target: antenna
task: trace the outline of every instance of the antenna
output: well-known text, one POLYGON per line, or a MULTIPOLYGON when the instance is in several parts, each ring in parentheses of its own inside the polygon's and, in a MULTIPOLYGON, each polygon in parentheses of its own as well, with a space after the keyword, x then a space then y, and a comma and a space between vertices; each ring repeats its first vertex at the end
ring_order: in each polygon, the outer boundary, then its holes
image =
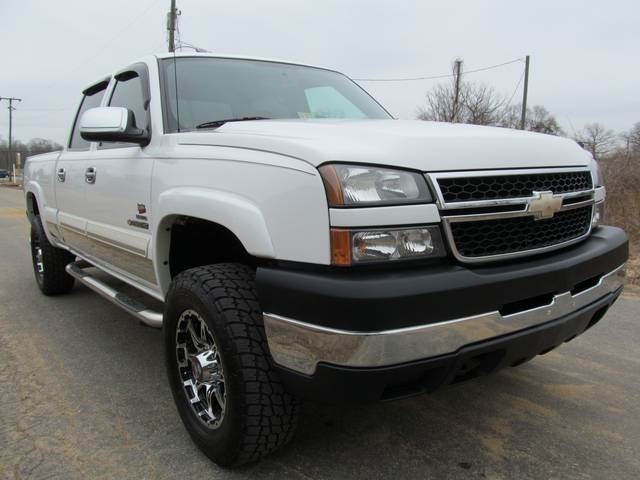
POLYGON ((170 10, 168 14, 167 28, 169 37, 168 36, 169 52, 173 52, 174 82, 174 87, 176 106, 176 111, 177 131, 180 132, 179 102, 178 95, 178 88, 177 65, 175 47, 175 34, 177 27, 177 16, 179 13, 176 7, 176 0, 171 0, 170 10))

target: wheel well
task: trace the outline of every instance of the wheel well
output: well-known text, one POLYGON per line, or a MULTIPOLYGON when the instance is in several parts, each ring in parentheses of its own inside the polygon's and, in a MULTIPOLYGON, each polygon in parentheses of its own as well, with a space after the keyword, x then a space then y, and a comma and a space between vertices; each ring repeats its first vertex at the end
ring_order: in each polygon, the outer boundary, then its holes
POLYGON ((196 218, 182 216, 176 218, 171 226, 169 256, 169 266, 171 278, 185 270, 200 266, 227 262, 242 263, 254 267, 256 262, 254 257, 249 255, 239 239, 228 229, 220 224, 196 218))
POLYGON ((29 217, 32 217, 37 216, 40 214, 38 204, 35 196, 33 193, 29 192, 26 197, 27 209, 27 213, 29 217))

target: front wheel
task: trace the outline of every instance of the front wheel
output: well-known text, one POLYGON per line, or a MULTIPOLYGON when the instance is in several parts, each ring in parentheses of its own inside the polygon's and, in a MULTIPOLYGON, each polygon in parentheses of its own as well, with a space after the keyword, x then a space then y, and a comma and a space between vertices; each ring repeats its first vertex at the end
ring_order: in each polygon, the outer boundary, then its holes
POLYGON ((166 365, 173 396, 182 421, 195 442, 208 457, 221 466, 234 466, 258 460, 288 442, 292 436, 296 426, 299 407, 298 401, 286 391, 273 367, 265 336, 261 313, 254 285, 254 274, 248 267, 237 264, 218 264, 190 269, 175 276, 167 295, 163 326, 165 342, 166 365))

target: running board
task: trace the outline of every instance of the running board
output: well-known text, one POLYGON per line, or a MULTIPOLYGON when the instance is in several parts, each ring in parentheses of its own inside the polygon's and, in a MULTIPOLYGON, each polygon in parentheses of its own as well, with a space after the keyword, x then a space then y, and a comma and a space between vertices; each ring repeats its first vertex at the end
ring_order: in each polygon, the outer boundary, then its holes
POLYGON ((156 328, 162 328, 163 318, 162 313, 151 310, 141 303, 112 288, 89 274, 83 269, 94 266, 84 261, 78 261, 67 265, 65 269, 67 273, 85 285, 105 298, 134 316, 147 325, 156 328))

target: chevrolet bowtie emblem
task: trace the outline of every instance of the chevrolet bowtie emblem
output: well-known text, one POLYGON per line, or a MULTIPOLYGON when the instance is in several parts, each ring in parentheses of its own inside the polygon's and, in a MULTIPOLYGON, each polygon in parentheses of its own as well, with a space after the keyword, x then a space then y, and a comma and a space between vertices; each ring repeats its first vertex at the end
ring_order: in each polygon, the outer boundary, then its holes
POLYGON ((534 191, 533 194, 534 198, 528 201, 528 206, 527 211, 533 214, 536 220, 553 218, 554 214, 559 211, 562 206, 563 201, 563 197, 555 197, 551 191, 538 192, 534 191))

